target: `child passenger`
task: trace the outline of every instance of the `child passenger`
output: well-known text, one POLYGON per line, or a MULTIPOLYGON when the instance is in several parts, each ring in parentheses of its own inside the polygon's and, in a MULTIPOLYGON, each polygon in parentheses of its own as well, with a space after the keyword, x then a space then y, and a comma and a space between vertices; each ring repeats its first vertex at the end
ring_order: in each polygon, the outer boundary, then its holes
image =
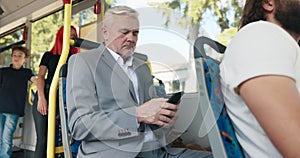
POLYGON ((19 117, 24 115, 24 110, 25 106, 28 83, 29 80, 36 84, 37 80, 33 73, 31 69, 25 68, 23 66, 24 62, 28 59, 29 54, 29 50, 25 47, 21 46, 13 46, 11 55, 12 59, 12 64, 8 67, 0 68, 0 158, 9 158, 12 153, 12 142, 13 136, 19 117))

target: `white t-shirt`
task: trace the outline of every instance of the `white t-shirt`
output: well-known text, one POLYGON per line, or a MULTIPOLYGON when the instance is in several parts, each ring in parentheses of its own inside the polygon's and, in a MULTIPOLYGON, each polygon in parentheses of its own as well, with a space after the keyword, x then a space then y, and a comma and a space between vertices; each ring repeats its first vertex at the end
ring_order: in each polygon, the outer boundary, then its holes
POLYGON ((261 158, 268 157, 276 158, 282 156, 272 143, 256 119, 240 96, 234 92, 234 88, 241 84, 243 82, 254 77, 268 74, 269 75, 281 75, 290 77, 296 80, 298 91, 300 90, 300 59, 299 55, 300 51, 299 47, 295 40, 282 28, 272 23, 263 21, 257 21, 243 27, 236 35, 227 48, 222 62, 220 66, 220 70, 222 90, 229 115, 233 122, 236 134, 239 141, 244 150, 246 157, 257 157, 261 158))

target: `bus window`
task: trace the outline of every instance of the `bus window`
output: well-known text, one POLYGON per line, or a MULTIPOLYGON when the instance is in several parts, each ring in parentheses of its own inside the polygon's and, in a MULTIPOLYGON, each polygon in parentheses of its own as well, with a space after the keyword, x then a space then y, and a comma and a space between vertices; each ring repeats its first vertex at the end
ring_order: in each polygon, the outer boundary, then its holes
MULTIPOLYGON (((11 33, 10 33, 7 35, 0 38, 0 48, 4 47, 9 45, 20 41, 23 40, 23 29, 19 29, 15 31, 11 33)), ((9 66, 11 63, 11 49, 8 49, 8 50, 1 52, 0 53, 0 67, 9 66)))
POLYGON ((80 26, 78 27, 85 25, 95 22, 97 20, 97 16, 93 11, 93 7, 90 7, 90 8, 83 10, 73 15, 72 16, 72 20, 71 25, 80 26))
POLYGON ((62 26, 63 22, 63 18, 62 11, 59 11, 55 13, 38 20, 32 23, 32 27, 31 56, 31 67, 34 72, 34 73, 38 74, 40 60, 42 56, 45 51, 49 51, 52 47, 54 43, 57 30, 62 26))
MULTIPOLYGON (((84 39, 92 41, 97 42, 97 36, 100 32, 101 31, 97 31, 97 15, 93 13, 93 9, 95 8, 91 7, 90 8, 83 10, 79 12, 72 16, 72 25, 74 25, 79 26, 78 30, 79 34, 79 37, 84 39)), ((87 50, 81 49, 80 50, 82 51, 86 51, 87 50)))
MULTIPOLYGON (((63 25, 63 11, 59 11, 55 13, 38 20, 32 23, 32 32, 31 53, 32 53, 31 57, 32 63, 31 61, 31 66, 34 72, 36 73, 38 72, 40 60, 42 56, 45 51, 49 51, 52 47, 54 43, 57 30, 63 25)), ((83 10, 73 15, 72 14, 72 19, 71 24, 77 28, 77 33, 81 34, 79 28, 78 30, 78 26, 85 25, 89 23, 94 23, 92 22, 96 21, 97 17, 93 12, 93 8, 90 8, 83 10)))

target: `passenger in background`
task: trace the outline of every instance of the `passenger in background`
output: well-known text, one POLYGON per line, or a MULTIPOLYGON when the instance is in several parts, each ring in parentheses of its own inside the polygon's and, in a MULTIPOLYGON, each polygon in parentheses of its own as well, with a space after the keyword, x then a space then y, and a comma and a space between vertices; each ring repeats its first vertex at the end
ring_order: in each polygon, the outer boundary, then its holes
POLYGON ((69 62, 67 80, 67 102, 69 118, 69 126, 75 139, 82 140, 82 143, 79 148, 78 157, 85 157, 96 158, 100 157, 107 158, 111 157, 122 158, 131 158, 135 157, 144 158, 191 158, 212 157, 211 152, 201 151, 195 151, 188 149, 169 147, 166 139, 177 117, 178 106, 173 104, 167 103, 167 99, 161 98, 156 98, 155 90, 149 68, 145 62, 133 56, 138 38, 139 30, 138 12, 126 6, 116 6, 107 10, 104 19, 102 29, 102 33, 104 37, 104 45, 85 53, 77 54, 71 57, 69 62))
POLYGON ((300 127, 300 49, 297 43, 300 38, 300 0, 246 0, 241 22, 241 28, 227 47, 224 58, 220 66, 222 89, 229 115, 233 122, 238 140, 243 148, 246 157, 268 157, 272 158, 285 157, 299 157, 300 153, 300 134, 299 136, 300 127))
MULTIPOLYGON (((49 91, 50 87, 57 65, 62 52, 63 42, 63 26, 57 31, 55 42, 53 48, 49 51, 45 52, 42 57, 39 67, 37 87, 38 91, 37 90, 38 97, 35 97, 33 108, 33 115, 35 123, 37 139, 36 147, 34 155, 35 155, 35 158, 46 158, 47 138, 48 116, 48 105, 49 91)), ((78 38, 77 32, 75 27, 71 26, 70 38, 78 38)), ((69 57, 70 56, 79 52, 79 48, 70 47, 69 57)), ((56 108, 57 110, 56 114, 59 115, 58 111, 59 107, 58 102, 58 96, 57 98, 57 104, 56 108)), ((56 122, 60 122, 58 119, 56 122)), ((58 135, 56 133, 56 138, 58 135)), ((56 144, 58 143, 56 140, 56 144)))
POLYGON ((0 68, 0 158, 9 158, 12 153, 12 147, 13 135, 16 129, 17 124, 20 116, 24 116, 24 110, 26 103, 26 96, 28 88, 28 81, 32 81, 36 85, 37 80, 33 73, 31 69, 25 68, 24 69, 23 65, 29 57, 29 51, 26 47, 20 46, 13 46, 11 55, 12 59, 12 64, 8 67, 0 68))

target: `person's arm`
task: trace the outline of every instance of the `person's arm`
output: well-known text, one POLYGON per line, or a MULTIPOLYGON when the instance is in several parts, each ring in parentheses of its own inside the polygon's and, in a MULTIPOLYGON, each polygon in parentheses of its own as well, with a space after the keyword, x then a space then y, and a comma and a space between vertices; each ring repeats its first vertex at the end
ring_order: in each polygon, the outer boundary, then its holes
POLYGON ((48 106, 46 98, 44 91, 45 85, 45 76, 47 71, 47 67, 43 65, 40 65, 38 74, 37 83, 38 100, 38 104, 37 109, 42 115, 46 115, 48 110, 48 106))
POLYGON ((272 142, 281 153, 285 157, 298 157, 300 154, 299 146, 300 148, 300 138, 299 134, 300 128, 300 96, 298 91, 294 80, 288 77, 282 76, 277 76, 262 76, 253 78, 246 81, 239 86, 239 92, 241 96, 244 100, 247 105, 269 137, 272 142))

